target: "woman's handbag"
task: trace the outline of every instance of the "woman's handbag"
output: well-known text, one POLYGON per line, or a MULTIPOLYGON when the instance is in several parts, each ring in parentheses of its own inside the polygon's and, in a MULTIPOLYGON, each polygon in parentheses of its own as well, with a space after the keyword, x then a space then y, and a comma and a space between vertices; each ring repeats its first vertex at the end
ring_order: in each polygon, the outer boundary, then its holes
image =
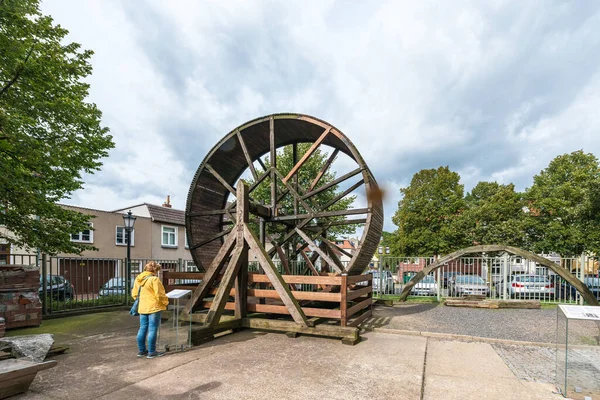
MULTIPOLYGON (((135 316, 139 316, 138 310, 140 298, 140 294, 142 286, 141 283, 138 290, 138 295, 135 300, 130 310, 130 315, 135 316)), ((143 282, 150 276, 146 276, 142 281, 143 282)))

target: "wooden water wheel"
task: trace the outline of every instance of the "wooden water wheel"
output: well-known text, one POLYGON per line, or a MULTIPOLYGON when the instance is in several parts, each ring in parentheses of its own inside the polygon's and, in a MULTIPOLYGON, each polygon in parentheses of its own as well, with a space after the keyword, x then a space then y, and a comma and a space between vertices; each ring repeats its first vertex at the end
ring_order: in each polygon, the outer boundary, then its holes
POLYGON ((196 264, 204 269, 212 263, 223 244, 235 221, 237 180, 246 175, 255 183, 249 187, 249 208, 251 219, 260 225, 262 247, 271 242, 274 246, 267 252, 270 257, 279 256, 284 263, 285 253, 281 250, 291 239, 302 245, 292 250, 292 256, 297 258, 307 246, 314 251, 313 263, 316 257, 321 257, 321 265, 326 264, 339 273, 346 271, 348 275, 360 275, 368 265, 379 243, 383 225, 383 208, 381 196, 370 194, 379 192, 376 181, 357 149, 343 133, 329 123, 310 116, 298 114, 274 114, 247 122, 234 129, 214 146, 199 166, 189 190, 186 211, 186 226, 190 251, 196 264), (359 246, 352 254, 343 252, 351 260, 343 265, 337 256, 341 253, 326 238, 327 229, 337 225, 355 225, 363 228, 359 246), (299 187, 296 177, 303 165, 319 146, 328 147, 330 152, 328 160, 308 187, 299 187), (362 189, 367 206, 345 210, 331 211, 330 207, 342 198, 362 189), (289 144, 294 148, 294 166, 285 177, 277 169, 277 150, 289 144), (354 164, 350 170, 340 175, 332 182, 322 184, 321 179, 338 156, 346 156, 352 162, 345 162, 346 166, 354 164), (346 188, 327 204, 315 205, 311 198, 335 185, 346 188), (271 189, 270 201, 263 205, 253 199, 253 190, 263 181, 267 182, 271 189), (265 237, 265 226, 278 223, 285 228, 285 233, 277 238, 265 237), (296 159, 296 146, 301 143, 311 143, 310 148, 300 159, 296 159), (281 210, 280 205, 285 196, 291 196, 294 203, 293 210, 281 210), (264 156, 270 160, 269 167, 265 166, 264 156))

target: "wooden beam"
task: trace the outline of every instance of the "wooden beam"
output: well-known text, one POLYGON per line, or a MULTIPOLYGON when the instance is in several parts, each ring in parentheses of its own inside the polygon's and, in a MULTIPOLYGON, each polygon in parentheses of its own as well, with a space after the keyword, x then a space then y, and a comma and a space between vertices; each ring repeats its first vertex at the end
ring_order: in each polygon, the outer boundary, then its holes
POLYGON ((272 261, 268 256, 265 250, 258 242, 258 240, 248 226, 244 224, 244 236, 247 243, 257 256, 260 264, 273 286, 277 291, 292 317, 296 322, 307 326, 308 322, 307 321, 306 316, 293 296, 288 286, 275 267, 272 261))
POLYGON ((224 310, 229 297, 229 294, 234 285, 234 282, 238 274, 241 264, 242 258, 243 247, 238 245, 235 249, 228 265, 225 271, 214 299, 206 317, 206 324, 215 327, 220 321, 221 316, 224 310))
POLYGON ((270 319, 252 318, 246 318, 242 320, 242 327, 253 329, 284 332, 297 332, 301 334, 314 335, 338 338, 345 338, 357 340, 359 339, 359 330, 356 328, 344 327, 333 325, 320 324, 313 327, 304 327, 293 323, 295 322, 270 319))
MULTIPOLYGON (((293 143, 292 146, 292 162, 295 166, 296 165, 298 160, 298 143, 293 143)), ((298 174, 294 174, 293 186, 296 192, 298 192, 298 185, 299 181, 298 178, 298 174)), ((298 199, 294 197, 293 204, 294 214, 298 214, 298 199)))
POLYGON ((343 268, 340 268, 325 252, 320 249, 308 235, 298 228, 295 228, 295 230, 302 239, 307 243, 314 248, 317 253, 321 256, 321 258, 327 262, 340 273, 343 271, 343 268))
POLYGON ((302 196, 303 199, 307 199, 323 191, 328 189, 333 186, 337 185, 342 182, 362 172, 363 168, 359 167, 354 170, 320 187, 309 192, 302 196))
POLYGON ((307 224, 311 220, 315 218, 325 218, 339 216, 355 215, 360 214, 365 214, 369 213, 370 209, 368 208, 362 208, 358 209, 353 209, 332 211, 320 212, 316 212, 313 214, 304 214, 287 216, 275 217, 271 218, 271 221, 276 222, 284 221, 289 220, 297 220, 304 219, 308 218, 307 224))
POLYGON ((203 301, 216 278, 225 261, 235 244, 237 239, 236 235, 230 235, 220 249, 205 273, 202 281, 198 287, 194 291, 190 299, 186 304, 183 313, 188 314, 192 312, 196 303, 203 301))
POLYGON ((258 163, 260 164, 263 170, 266 174, 268 171, 268 169, 261 158, 259 158, 261 157, 257 158, 258 163))
POLYGON ((248 152, 247 148, 239 130, 236 129, 236 134, 245 157, 251 172, 254 180, 258 180, 258 176, 253 164, 252 160, 248 152))
POLYGON ((281 173, 277 170, 275 168, 275 172, 277 176, 281 179, 284 185, 290 192, 294 198, 300 202, 307 212, 312 213, 314 213, 314 210, 312 208, 300 195, 290 184, 285 181, 283 181, 283 177, 281 173))
POLYGON ((236 218, 237 228, 237 245, 241 252, 238 271, 235 280, 235 314, 236 318, 244 318, 247 314, 248 266, 248 246, 244 238, 244 233, 242 227, 249 222, 249 187, 240 179, 237 184, 238 201, 236 218))
POLYGON ((271 116, 270 121, 270 151, 271 165, 270 169, 271 173, 271 208, 274 216, 277 215, 277 208, 276 210, 277 202, 276 203, 277 196, 277 187, 276 176, 275 172, 277 167, 276 153, 275 140, 275 135, 274 120, 271 116))
POLYGON ((327 170, 328 170, 332 163, 335 159, 340 150, 336 148, 332 153, 325 164, 323 165, 317 175, 314 179, 310 185, 308 189, 309 192, 313 190, 327 170))
POLYGON ((230 184, 209 164, 205 164, 205 168, 220 182, 223 186, 235 196, 236 196, 236 192, 230 184))
POLYGON ((355 190, 364 183, 364 179, 362 179, 343 192, 341 193, 331 200, 320 209, 325 210, 336 203, 343 198, 355 190))
POLYGON ((343 254, 351 258, 353 257, 353 254, 352 254, 341 248, 327 239, 326 237, 322 236, 321 235, 321 240, 333 251, 338 251, 343 254))
POLYGON ((347 326, 348 313, 347 304, 348 285, 347 281, 348 275, 344 272, 341 276, 341 283, 340 292, 341 296, 340 303, 340 312, 341 326, 347 326))
POLYGON ((286 177, 282 180, 284 184, 288 182, 290 178, 296 174, 299 169, 307 160, 321 144, 329 133, 332 127, 328 127, 321 135, 311 146, 298 162, 294 166, 290 171, 286 177))
MULTIPOLYGON (((260 304, 248 304, 248 311, 253 312, 258 312, 278 314, 289 315, 290 311, 286 306, 282 305, 260 304)), ((341 318, 340 317, 340 310, 319 308, 315 308, 303 307, 301 309, 304 315, 309 316, 337 319, 341 318)), ((308 326, 308 323, 305 325, 308 326)))
POLYGON ((353 275, 349 276, 348 281, 349 284, 355 284, 359 282, 363 282, 365 281, 369 282, 373 280, 373 275, 371 274, 364 274, 362 275, 353 275))
POLYGON ((190 250, 194 250, 202 246, 220 238, 228 234, 232 231, 232 228, 225 230, 210 238, 194 244, 189 247, 190 250))

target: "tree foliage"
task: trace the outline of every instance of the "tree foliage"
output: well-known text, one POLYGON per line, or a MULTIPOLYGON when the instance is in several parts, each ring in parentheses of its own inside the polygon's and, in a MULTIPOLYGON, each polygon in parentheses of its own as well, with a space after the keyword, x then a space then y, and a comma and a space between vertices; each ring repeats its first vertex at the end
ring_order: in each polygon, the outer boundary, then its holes
POLYGON ((496 244, 524 247, 526 243, 526 238, 524 226, 524 202, 521 194, 516 192, 513 184, 503 185, 496 182, 479 182, 465 197, 465 209, 459 218, 458 229, 465 233, 467 245, 496 244))
POLYGON ((600 168, 598 160, 593 154, 581 150, 559 156, 552 160, 547 168, 534 177, 534 182, 531 188, 527 190, 526 195, 529 210, 528 225, 531 237, 532 246, 535 251, 542 252, 556 251, 564 255, 576 255, 586 251, 597 253, 600 251, 600 168))
MULTIPOLYGON (((327 160, 328 155, 317 148, 297 172, 299 189, 302 195, 309 186, 327 160)), ((293 146, 289 145, 278 151, 276 161, 277 169, 285 177, 295 164, 293 157, 293 146)), ((309 205, 319 209, 337 196, 342 191, 338 191, 338 184, 333 186, 317 194, 309 199, 309 205)), ((269 205, 271 198, 270 179, 266 179, 250 194, 253 200, 269 205)), ((331 227, 327 232, 329 239, 335 239, 341 235, 354 233, 356 227, 348 225, 331 227)), ((348 195, 326 209, 329 211, 345 210, 350 208, 356 197, 352 195, 348 195)), ((278 203, 282 208, 283 214, 294 214, 294 203, 292 195, 288 194, 278 203)), ((287 228, 281 224, 267 224, 267 233, 276 236, 286 233, 287 228)), ((319 187, 336 179, 336 173, 329 170, 322 177, 319 182, 319 187)), ((298 160, 307 152, 311 145, 310 143, 299 143, 297 147, 297 156, 298 160)), ((277 191, 279 195, 286 189, 281 181, 277 179, 277 191)), ((298 213, 307 213, 302 205, 298 204, 298 213)), ((267 157, 265 165, 268 169, 271 165, 271 161, 267 157)), ((326 219, 329 221, 338 219, 343 220, 343 216, 326 219)))
POLYGON ((457 220, 465 205, 464 196, 464 187, 459 183, 460 177, 457 173, 452 171, 447 166, 436 169, 424 169, 414 175, 409 186, 400 190, 403 196, 399 203, 399 207, 392 219, 399 228, 396 233, 396 240, 392 251, 398 255, 432 255, 445 254, 464 245, 464 234, 457 229, 457 220))
POLYGON ((100 158, 107 156, 107 151, 114 146, 107 128, 101 126, 101 113, 94 104, 86 102, 89 86, 84 80, 93 71, 89 61, 93 53, 89 50, 81 50, 79 44, 65 42, 68 31, 53 22, 52 18, 41 14, 38 0, 1 0, 0 5, 0 172, 0 202, 4 208, 0 214, 0 222, 7 230, 0 232, 0 239, 28 248, 37 248, 47 253, 66 252, 80 252, 85 247, 69 241, 69 234, 88 229, 88 216, 62 208, 56 203, 83 186, 82 173, 92 173, 101 167, 100 158))

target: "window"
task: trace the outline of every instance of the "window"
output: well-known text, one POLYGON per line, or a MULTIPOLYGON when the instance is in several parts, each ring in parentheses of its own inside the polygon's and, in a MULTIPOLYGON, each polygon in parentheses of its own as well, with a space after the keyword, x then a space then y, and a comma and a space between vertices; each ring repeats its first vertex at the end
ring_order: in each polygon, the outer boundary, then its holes
MULTIPOLYGON (((127 232, 124 226, 117 226, 116 229, 116 245, 127 245, 127 232)), ((131 232, 131 246, 134 246, 135 234, 135 227, 131 232)))
MULTIPOLYGON (((94 243, 93 242, 93 231, 92 229, 88 229, 81 232, 77 233, 71 235, 71 241, 76 242, 94 243)), ((92 228, 94 224, 90 223, 90 228, 92 228)))
POLYGON ((176 248, 177 246, 177 229, 176 227, 166 226, 162 226, 162 241, 161 243, 163 247, 172 247, 176 248))
POLYGON ((0 265, 4 265, 9 264, 10 258, 10 248, 11 248, 10 244, 0 244, 0 265))
POLYGON ((184 230, 185 242, 185 247, 186 249, 189 248, 187 233, 187 230, 184 230))

